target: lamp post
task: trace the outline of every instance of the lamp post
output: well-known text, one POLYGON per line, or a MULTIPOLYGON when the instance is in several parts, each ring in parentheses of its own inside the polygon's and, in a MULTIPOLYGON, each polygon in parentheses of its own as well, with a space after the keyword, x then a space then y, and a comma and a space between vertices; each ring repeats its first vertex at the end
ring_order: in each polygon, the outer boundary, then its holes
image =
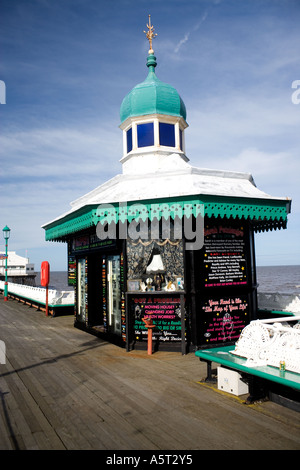
POLYGON ((8 301, 8 291, 7 274, 7 270, 8 252, 8 240, 10 236, 10 230, 8 226, 5 226, 3 229, 3 236, 5 240, 5 276, 4 295, 4 301, 8 301))

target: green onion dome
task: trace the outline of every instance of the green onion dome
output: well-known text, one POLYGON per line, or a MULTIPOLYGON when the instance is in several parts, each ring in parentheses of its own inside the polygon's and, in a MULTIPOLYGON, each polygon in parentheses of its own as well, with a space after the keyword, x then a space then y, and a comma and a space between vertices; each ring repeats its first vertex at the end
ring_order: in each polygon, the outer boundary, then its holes
POLYGON ((157 64, 155 55, 151 53, 148 55, 147 62, 147 66, 149 70, 147 78, 141 83, 135 86, 125 97, 121 105, 120 112, 121 123, 123 123, 127 118, 146 115, 159 114, 182 117, 186 121, 186 110, 185 105, 175 88, 159 80, 155 73, 155 68, 157 64))

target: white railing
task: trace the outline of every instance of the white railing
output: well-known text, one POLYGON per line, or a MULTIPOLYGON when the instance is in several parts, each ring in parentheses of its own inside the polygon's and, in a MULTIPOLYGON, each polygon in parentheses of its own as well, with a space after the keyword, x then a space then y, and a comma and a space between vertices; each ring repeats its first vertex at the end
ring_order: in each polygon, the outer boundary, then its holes
POLYGON ((258 308, 261 309, 279 311, 296 314, 300 314, 300 296, 293 294, 269 293, 262 293, 258 292, 257 296, 258 300, 258 308))
MULTIPOLYGON (((44 304, 46 303, 46 289, 41 287, 37 287, 24 285, 13 283, 8 282, 8 293, 27 299, 35 301, 44 304)), ((74 291, 61 291, 54 289, 48 289, 48 301, 49 305, 74 305, 74 291)), ((4 291, 4 281, 0 281, 0 289, 4 291)))
MULTIPOLYGON (((9 268, 8 266, 7 271, 7 275, 10 276, 16 276, 16 275, 20 276, 24 276, 29 274, 25 267, 13 268, 9 268)), ((0 267, 0 275, 5 275, 5 268, 0 267)))

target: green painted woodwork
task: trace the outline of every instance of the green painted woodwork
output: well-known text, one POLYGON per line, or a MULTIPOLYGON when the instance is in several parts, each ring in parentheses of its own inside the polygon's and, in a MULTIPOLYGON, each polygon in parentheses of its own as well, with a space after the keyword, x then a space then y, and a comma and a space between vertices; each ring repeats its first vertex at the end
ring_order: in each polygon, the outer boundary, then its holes
POLYGON ((235 370, 276 382, 300 391, 300 374, 289 371, 285 371, 284 374, 278 368, 266 365, 264 366, 250 367, 246 366, 246 359, 229 353, 234 350, 235 346, 225 346, 221 347, 195 351, 195 355, 203 360, 213 362, 235 370))
POLYGON ((90 206, 85 206, 84 208, 77 211, 71 214, 51 223, 47 225, 45 229, 46 233, 45 239, 47 240, 64 241, 66 235, 75 233, 79 231, 85 230, 92 226, 97 224, 96 212, 97 206, 92 207, 90 206))
POLYGON ((170 85, 163 82, 158 79, 155 73, 156 61, 156 57, 152 54, 150 54, 147 59, 147 65, 149 69, 147 78, 141 83, 135 86, 124 98, 120 109, 120 116, 121 122, 123 122, 130 117, 142 116, 154 114, 159 114, 182 117, 186 121, 186 109, 184 103, 175 88, 170 85))
POLYGON ((46 240, 52 240, 63 241, 71 234, 85 230, 100 223, 115 223, 136 220, 158 220, 179 217, 179 218, 203 215, 209 218, 213 217, 230 218, 250 221, 255 231, 262 231, 280 228, 286 228, 288 208, 285 200, 260 200, 217 197, 201 196, 201 198, 191 198, 187 197, 135 202, 94 205, 86 206, 58 220, 48 224, 45 228, 46 234, 46 240))

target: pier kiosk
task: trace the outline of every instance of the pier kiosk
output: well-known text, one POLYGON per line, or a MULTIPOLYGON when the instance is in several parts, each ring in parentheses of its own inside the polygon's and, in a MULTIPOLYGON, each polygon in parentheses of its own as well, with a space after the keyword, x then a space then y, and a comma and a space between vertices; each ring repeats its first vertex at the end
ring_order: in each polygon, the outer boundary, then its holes
POLYGON ((120 126, 123 136, 122 172, 72 203, 70 211, 43 225, 47 241, 66 242, 68 252, 69 282, 75 288, 75 326, 119 344, 127 349, 140 348, 147 350, 147 330, 143 318, 147 315, 153 322, 153 349, 176 350, 184 354, 190 349, 198 349, 234 343, 245 326, 256 317, 256 273, 254 243, 254 233, 286 228, 291 202, 289 198, 273 197, 257 188, 251 175, 238 172, 197 168, 191 165, 185 151, 185 134, 188 127, 185 104, 175 88, 161 81, 156 74, 157 60, 152 48, 153 30, 149 19, 147 38, 151 41, 146 64, 148 72, 145 80, 137 85, 125 96, 120 109, 120 126))

